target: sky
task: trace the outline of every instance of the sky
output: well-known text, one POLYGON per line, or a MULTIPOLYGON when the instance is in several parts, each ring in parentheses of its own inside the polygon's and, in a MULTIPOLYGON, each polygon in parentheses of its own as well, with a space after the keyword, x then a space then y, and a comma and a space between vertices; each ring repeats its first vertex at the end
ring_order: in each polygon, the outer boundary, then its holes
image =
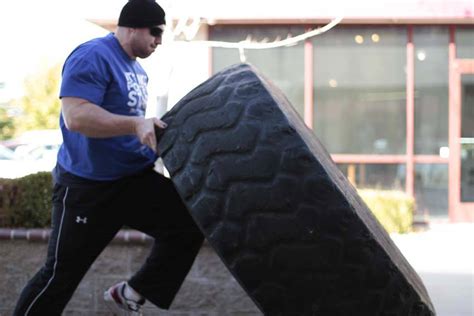
POLYGON ((102 0, 98 1, 88 0, 75 1, 71 0, 44 0, 40 1, 34 0, 1 0, 0 5, 0 82, 5 82, 5 87, 0 94, 0 101, 11 96, 21 94, 24 79, 27 75, 35 72, 39 69, 63 62, 72 49, 85 40, 104 35, 108 32, 88 21, 84 18, 108 17, 112 18, 118 15, 125 0, 102 0))

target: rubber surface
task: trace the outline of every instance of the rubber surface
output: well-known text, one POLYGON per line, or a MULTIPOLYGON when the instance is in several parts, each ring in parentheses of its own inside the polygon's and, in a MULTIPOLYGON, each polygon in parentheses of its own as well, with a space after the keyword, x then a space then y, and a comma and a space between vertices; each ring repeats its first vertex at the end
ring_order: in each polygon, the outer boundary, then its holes
POLYGON ((160 139, 158 149, 174 183, 192 215, 212 246, 236 279, 265 315, 400 315, 434 315, 433 306, 420 279, 381 227, 314 135, 304 124, 284 95, 250 65, 239 64, 218 73, 192 91, 161 119, 169 124, 160 139))

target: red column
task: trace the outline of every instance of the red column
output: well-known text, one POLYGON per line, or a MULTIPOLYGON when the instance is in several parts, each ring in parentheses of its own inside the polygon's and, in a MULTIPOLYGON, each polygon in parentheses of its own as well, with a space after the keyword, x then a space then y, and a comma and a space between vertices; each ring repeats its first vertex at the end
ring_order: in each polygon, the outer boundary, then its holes
POLYGON ((307 126, 312 129, 313 127, 314 100, 313 97, 313 45, 311 39, 306 39, 304 46, 304 120, 307 126))
POLYGON ((449 54, 449 147, 450 151, 449 160, 449 182, 448 189, 449 187, 448 199, 449 217, 451 221, 456 221, 457 205, 459 190, 459 186, 457 174, 458 172, 458 165, 456 160, 459 159, 459 155, 457 141, 459 132, 458 129, 457 116, 459 115, 459 111, 457 111, 457 104, 458 100, 457 91, 458 82, 455 69, 456 65, 455 29, 451 26, 450 31, 449 54))
POLYGON ((406 193, 414 198, 414 174, 415 170, 414 147, 414 137, 415 139, 414 130, 414 89, 415 82, 414 55, 413 32, 413 26, 408 26, 407 60, 406 69, 407 82, 406 87, 406 143, 406 193))

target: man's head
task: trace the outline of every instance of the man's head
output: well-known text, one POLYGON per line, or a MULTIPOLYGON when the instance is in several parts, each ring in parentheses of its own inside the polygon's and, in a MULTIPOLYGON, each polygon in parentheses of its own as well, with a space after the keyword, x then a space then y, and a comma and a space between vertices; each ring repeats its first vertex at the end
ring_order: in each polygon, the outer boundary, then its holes
POLYGON ((153 0, 130 0, 122 9, 118 22, 119 29, 127 28, 126 40, 121 42, 127 52, 132 57, 136 57, 145 58, 152 54, 157 46, 161 43, 161 36, 164 30, 165 20, 165 11, 153 0))

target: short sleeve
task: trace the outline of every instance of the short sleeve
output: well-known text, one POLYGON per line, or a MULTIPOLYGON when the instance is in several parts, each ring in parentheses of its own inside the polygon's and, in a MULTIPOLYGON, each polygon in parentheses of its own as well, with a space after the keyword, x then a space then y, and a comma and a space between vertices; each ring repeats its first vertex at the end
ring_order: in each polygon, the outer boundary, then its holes
POLYGON ((101 105, 103 101, 106 89, 108 85, 109 76, 105 68, 101 63, 100 58, 89 56, 92 54, 83 55, 77 52, 75 55, 74 53, 67 59, 63 68, 60 94, 60 98, 65 97, 74 97, 81 98, 98 105, 101 105))

